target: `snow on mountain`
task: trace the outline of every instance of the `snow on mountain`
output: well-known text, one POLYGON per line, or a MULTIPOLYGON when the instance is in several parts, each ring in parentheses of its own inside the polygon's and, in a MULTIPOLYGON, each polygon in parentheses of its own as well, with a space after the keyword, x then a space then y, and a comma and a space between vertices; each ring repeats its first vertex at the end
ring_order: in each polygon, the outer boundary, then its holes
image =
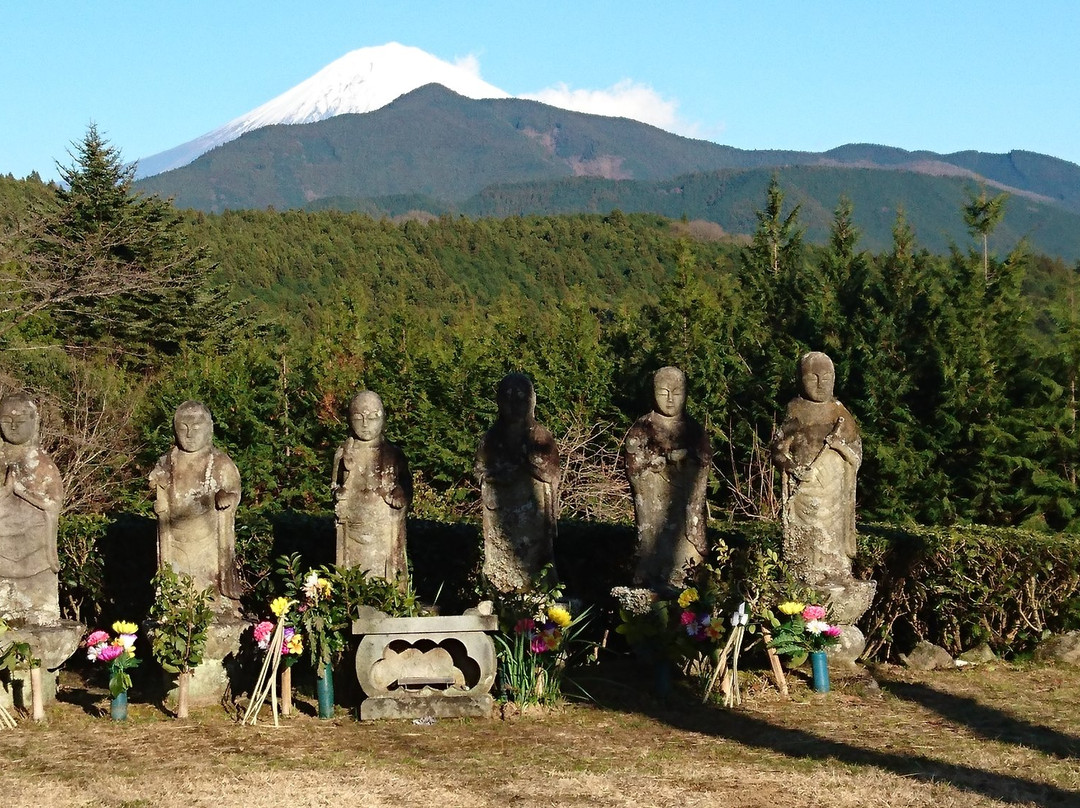
POLYGON ((138 164, 137 177, 146 177, 184 166, 211 149, 237 138, 246 132, 270 125, 311 123, 346 113, 365 113, 381 108, 402 95, 427 84, 438 83, 459 94, 471 98, 509 98, 509 94, 486 82, 467 68, 441 60, 420 49, 395 43, 389 43, 381 46, 364 48, 350 52, 283 94, 216 129, 184 144, 140 160, 138 164))

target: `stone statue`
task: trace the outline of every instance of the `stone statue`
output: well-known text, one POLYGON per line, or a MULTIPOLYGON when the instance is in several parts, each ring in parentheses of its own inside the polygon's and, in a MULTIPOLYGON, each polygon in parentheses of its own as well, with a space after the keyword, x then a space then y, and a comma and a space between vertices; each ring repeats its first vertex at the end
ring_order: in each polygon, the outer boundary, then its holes
POLYGON ((495 588, 504 592, 528 588, 536 576, 549 564, 554 578, 553 543, 557 531, 560 471, 559 456, 552 433, 535 420, 536 395, 531 380, 523 374, 511 373, 502 379, 497 390, 498 418, 483 438, 476 458, 475 473, 480 486, 483 509, 484 574, 495 588))
POLYGON ((802 393, 789 403, 784 420, 771 445, 773 463, 782 471, 782 519, 785 560, 795 577, 824 595, 830 607, 830 620, 842 625, 847 634, 840 641, 852 661, 865 644, 854 623, 870 606, 877 583, 857 580, 852 576, 852 561, 856 554, 855 506, 857 473, 862 461, 862 444, 859 430, 850 411, 834 396, 835 371, 832 361, 825 353, 811 352, 801 358, 798 369, 802 393))
POLYGON ((363 391, 353 398, 349 407, 349 421, 352 434, 337 451, 334 457, 332 487, 335 499, 337 542, 336 563, 348 567, 359 567, 370 574, 390 580, 400 577, 403 582, 408 573, 406 550, 406 514, 412 498, 412 483, 407 460, 399 448, 384 438, 385 412, 380 397, 372 391, 363 391))
POLYGON ((783 473, 782 495, 785 556, 792 571, 802 580, 812 583, 828 578, 847 579, 851 577, 851 563, 856 551, 855 514, 856 475, 862 460, 861 438, 853 416, 833 394, 835 373, 832 361, 824 353, 812 352, 802 358, 798 367, 802 393, 788 404, 785 418, 772 443, 772 460, 783 473))
POLYGON ((705 494, 712 456, 709 439, 702 427, 684 412, 686 397, 686 376, 680 369, 668 366, 660 369, 653 377, 654 410, 639 419, 627 433, 624 448, 625 463, 633 496, 638 542, 635 583, 653 588, 682 585, 687 565, 700 562, 706 554, 705 494))
POLYGON ((26 394, 16 393, 0 398, 0 459, 2 463, 3 483, 0 492, 0 613, 6 613, 13 621, 33 625, 55 624, 60 618, 58 583, 59 563, 57 549, 58 516, 63 503, 64 489, 57 465, 38 446, 39 415, 35 404, 26 394))
POLYGON ((200 589, 211 587, 215 594, 215 606, 218 611, 235 611, 241 590, 236 568, 234 520, 241 493, 240 477, 237 467, 227 454, 213 446, 213 422, 209 410, 201 403, 189 400, 178 406, 174 416, 175 446, 159 459, 148 479, 156 495, 154 508, 158 521, 158 564, 170 564, 176 572, 189 574, 200 589))

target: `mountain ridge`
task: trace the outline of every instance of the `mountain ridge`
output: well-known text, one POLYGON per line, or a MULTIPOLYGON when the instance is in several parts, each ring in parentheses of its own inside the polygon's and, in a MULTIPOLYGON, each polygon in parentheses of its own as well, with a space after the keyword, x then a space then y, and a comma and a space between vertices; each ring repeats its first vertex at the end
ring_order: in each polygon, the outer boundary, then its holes
MULTIPOLYGON (((1023 150, 996 155, 967 150, 946 155, 871 144, 848 144, 820 153, 785 150, 750 151, 681 136, 632 120, 569 111, 527 99, 470 99, 434 83, 406 94, 372 113, 340 115, 313 123, 262 127, 207 153, 185 167, 139 181, 138 190, 174 198, 176 205, 211 212, 249 208, 306 209, 334 207, 380 211, 374 199, 427 197, 432 212, 455 211, 478 215, 501 208, 541 213, 574 212, 563 205, 547 208, 522 201, 523 196, 574 198, 575 186, 553 191, 551 185, 587 178, 615 184, 603 194, 645 205, 646 198, 656 199, 657 213, 680 215, 671 202, 679 193, 619 183, 678 186, 681 178, 697 176, 695 188, 719 171, 782 171, 799 167, 840 172, 862 169, 873 176, 859 178, 861 203, 894 216, 902 198, 910 214, 922 205, 917 193, 931 193, 933 209, 944 215, 943 198, 963 205, 963 189, 977 183, 1008 191, 1025 204, 1066 211, 1069 225, 1080 229, 1080 165, 1023 150), (501 206, 481 204, 485 192, 492 198, 518 200, 501 206), (942 182, 927 184, 917 177, 936 178, 942 182)), ((680 212, 731 227, 732 219, 723 209, 723 183, 701 197, 719 200, 680 212)), ((827 193, 846 193, 838 174, 831 180, 815 179, 811 186, 827 193)), ((1026 232, 1037 224, 1029 211, 1015 229, 1026 232)), ((819 208, 833 210, 838 197, 816 199, 819 208)), ((949 230, 958 244, 964 232, 962 223, 949 230)), ((888 234, 890 228, 876 223, 874 237, 888 234)), ((1071 239, 1053 238, 1052 243, 1071 244, 1071 239)), ((1063 227, 1067 220, 1046 214, 1063 227)))

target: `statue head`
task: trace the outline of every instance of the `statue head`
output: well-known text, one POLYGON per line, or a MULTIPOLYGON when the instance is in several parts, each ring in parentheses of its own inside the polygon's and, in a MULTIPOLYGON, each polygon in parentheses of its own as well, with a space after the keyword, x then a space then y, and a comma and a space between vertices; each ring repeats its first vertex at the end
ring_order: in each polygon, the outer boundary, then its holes
POLYGON ((385 412, 380 396, 373 392, 366 390, 357 394, 351 401, 349 407, 349 422, 354 438, 365 442, 378 440, 382 436, 385 424, 385 412))
POLYGON ((189 400, 180 405, 177 409, 174 416, 174 430, 176 445, 184 452, 192 453, 204 450, 211 445, 213 437, 213 422, 209 409, 200 402, 189 400))
POLYGON ((36 445, 38 437, 38 430, 39 418, 36 404, 24 393, 12 393, 0 399, 0 429, 4 442, 15 445, 36 445))
POLYGON ((674 417, 682 414, 686 400, 686 375, 679 369, 672 366, 665 366, 654 373, 653 385, 656 412, 668 417, 674 417))
POLYGON ((820 403, 829 401, 833 399, 835 379, 835 370, 832 360, 825 354, 821 352, 809 352, 802 357, 799 364, 799 377, 803 396, 811 401, 820 403))
POLYGON ((501 380, 497 389, 497 401, 500 420, 519 421, 527 419, 534 415, 536 402, 535 390, 529 377, 521 373, 509 373, 501 380))

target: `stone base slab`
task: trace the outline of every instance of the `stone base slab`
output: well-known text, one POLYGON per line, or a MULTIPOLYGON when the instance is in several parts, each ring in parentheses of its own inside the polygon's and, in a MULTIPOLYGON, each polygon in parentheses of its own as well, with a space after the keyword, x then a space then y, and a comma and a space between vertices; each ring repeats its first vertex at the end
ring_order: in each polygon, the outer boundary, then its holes
POLYGON ((468 717, 491 718, 495 701, 490 694, 476 694, 456 696, 446 696, 435 693, 425 694, 394 696, 383 696, 365 699, 361 704, 360 713, 361 720, 433 718, 459 718, 468 717))

